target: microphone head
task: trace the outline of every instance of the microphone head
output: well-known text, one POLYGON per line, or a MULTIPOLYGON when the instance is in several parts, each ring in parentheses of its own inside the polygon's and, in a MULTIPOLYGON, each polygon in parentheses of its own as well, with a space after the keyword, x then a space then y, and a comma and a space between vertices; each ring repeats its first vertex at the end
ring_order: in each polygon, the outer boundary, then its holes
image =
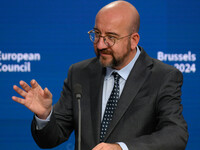
POLYGON ((74 86, 74 90, 75 96, 77 99, 80 99, 82 95, 82 86, 79 84, 75 84, 74 86))

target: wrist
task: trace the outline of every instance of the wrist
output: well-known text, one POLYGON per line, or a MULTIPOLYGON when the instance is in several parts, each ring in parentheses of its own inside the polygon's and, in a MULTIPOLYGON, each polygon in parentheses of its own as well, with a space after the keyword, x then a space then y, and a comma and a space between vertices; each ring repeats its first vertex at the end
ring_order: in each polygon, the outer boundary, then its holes
POLYGON ((117 143, 115 144, 117 147, 117 149, 122 150, 121 146, 117 143))
POLYGON ((45 111, 43 112, 45 113, 37 114, 35 115, 40 119, 46 120, 49 115, 50 115, 52 108, 51 106, 51 108, 45 111))

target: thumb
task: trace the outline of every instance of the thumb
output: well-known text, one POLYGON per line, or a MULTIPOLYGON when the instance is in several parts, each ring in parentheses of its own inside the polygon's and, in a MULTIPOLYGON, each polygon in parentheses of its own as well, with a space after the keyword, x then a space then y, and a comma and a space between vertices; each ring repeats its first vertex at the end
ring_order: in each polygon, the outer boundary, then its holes
POLYGON ((44 89, 44 97, 49 98, 53 99, 52 98, 52 95, 50 91, 49 91, 47 87, 44 89))

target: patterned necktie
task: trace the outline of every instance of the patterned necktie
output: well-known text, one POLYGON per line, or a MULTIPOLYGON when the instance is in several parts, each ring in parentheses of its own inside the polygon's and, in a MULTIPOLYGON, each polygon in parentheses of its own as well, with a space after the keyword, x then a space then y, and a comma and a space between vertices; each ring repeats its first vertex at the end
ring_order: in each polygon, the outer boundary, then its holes
POLYGON ((112 119, 115 109, 116 109, 119 97, 119 82, 120 76, 117 72, 113 72, 112 74, 114 77, 114 86, 110 96, 107 103, 104 114, 103 119, 101 124, 100 141, 101 142, 102 142, 107 132, 108 127, 112 119))

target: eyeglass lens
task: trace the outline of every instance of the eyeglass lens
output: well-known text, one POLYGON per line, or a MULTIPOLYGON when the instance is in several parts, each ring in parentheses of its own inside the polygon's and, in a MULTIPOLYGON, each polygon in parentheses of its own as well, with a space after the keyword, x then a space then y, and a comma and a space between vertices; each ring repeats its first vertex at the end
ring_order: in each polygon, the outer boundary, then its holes
POLYGON ((100 37, 102 37, 104 41, 104 43, 108 46, 113 46, 115 42, 114 38, 112 37, 106 36, 102 36, 98 33, 94 32, 96 31, 92 31, 88 34, 90 35, 90 39, 93 43, 97 43, 99 41, 100 37))

